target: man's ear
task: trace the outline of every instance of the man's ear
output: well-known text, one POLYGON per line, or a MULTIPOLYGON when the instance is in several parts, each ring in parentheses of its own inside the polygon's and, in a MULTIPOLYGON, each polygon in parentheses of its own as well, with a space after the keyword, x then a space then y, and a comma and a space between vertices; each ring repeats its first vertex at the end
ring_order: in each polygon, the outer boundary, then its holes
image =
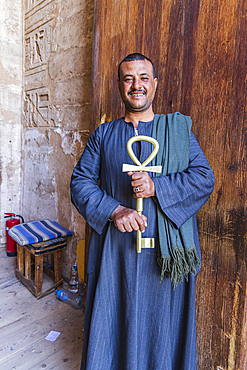
POLYGON ((156 92, 158 82, 157 78, 154 79, 155 86, 155 90, 156 92))

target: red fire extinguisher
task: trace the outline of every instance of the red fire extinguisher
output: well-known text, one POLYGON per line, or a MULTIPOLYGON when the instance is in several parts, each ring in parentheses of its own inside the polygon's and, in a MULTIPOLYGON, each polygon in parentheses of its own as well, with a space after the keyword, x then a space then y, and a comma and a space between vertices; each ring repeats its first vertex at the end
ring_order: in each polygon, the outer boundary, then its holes
POLYGON ((7 256, 11 257, 17 255, 17 243, 9 236, 8 231, 14 226, 20 224, 20 219, 14 217, 18 217, 21 218, 23 224, 24 222, 24 221, 23 217, 19 215, 15 215, 14 213, 3 213, 5 214, 4 218, 8 218, 6 221, 6 229, 7 247, 7 256))

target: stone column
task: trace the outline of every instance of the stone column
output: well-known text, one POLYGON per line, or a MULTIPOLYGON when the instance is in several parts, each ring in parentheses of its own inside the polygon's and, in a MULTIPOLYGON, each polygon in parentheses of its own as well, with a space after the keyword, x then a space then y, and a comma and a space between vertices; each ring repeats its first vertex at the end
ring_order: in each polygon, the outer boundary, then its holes
POLYGON ((0 0, 0 247, 5 247, 5 227, 4 212, 13 212, 19 214, 23 211, 21 211, 21 128, 22 66, 22 0, 0 0))
POLYGON ((70 265, 78 242, 84 238, 85 223, 83 219, 71 204, 69 188, 71 173, 83 150, 89 135, 90 111, 90 98, 93 20, 93 0, 25 0, 25 35, 24 96, 23 119, 24 133, 23 137, 24 161, 23 213, 27 221, 38 219, 49 219, 58 221, 60 224, 74 232, 73 237, 69 239, 68 247, 63 252, 63 275, 68 278, 70 273, 70 265))

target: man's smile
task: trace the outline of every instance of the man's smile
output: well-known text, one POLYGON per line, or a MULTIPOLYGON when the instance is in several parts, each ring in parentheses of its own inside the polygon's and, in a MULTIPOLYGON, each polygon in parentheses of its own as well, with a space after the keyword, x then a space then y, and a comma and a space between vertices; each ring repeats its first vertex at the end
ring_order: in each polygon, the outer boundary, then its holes
POLYGON ((146 95, 146 91, 131 91, 127 94, 133 96, 134 97, 138 97, 146 95))

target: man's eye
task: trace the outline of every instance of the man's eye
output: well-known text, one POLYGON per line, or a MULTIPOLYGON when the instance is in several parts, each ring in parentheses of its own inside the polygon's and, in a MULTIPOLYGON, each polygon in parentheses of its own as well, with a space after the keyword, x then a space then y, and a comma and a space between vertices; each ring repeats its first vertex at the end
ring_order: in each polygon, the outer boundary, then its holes
POLYGON ((131 82, 133 80, 131 78, 127 78, 126 77, 125 82, 131 82))
POLYGON ((142 80, 144 81, 148 81, 148 77, 143 77, 142 80))

